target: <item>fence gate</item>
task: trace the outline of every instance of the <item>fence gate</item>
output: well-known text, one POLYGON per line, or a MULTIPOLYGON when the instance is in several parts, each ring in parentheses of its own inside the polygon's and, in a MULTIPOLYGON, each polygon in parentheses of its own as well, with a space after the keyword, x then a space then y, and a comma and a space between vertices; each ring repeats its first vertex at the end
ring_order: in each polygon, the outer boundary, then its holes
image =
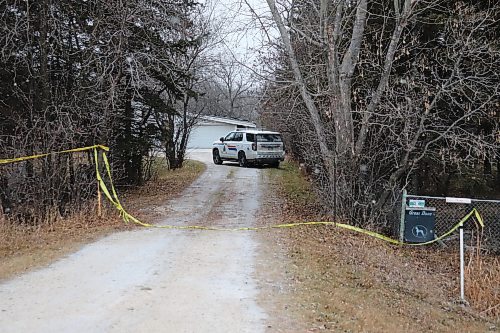
POLYGON ((464 230, 468 231, 480 237, 482 247, 500 254, 500 200, 487 200, 463 198, 424 196, 409 194, 403 192, 400 222, 396 229, 400 241, 404 241, 405 229, 405 212, 408 207, 412 207, 416 209, 428 209, 435 208, 434 214, 435 223, 434 228, 434 233, 437 237, 448 231, 454 226, 475 207, 484 221, 485 226, 481 234, 478 235, 478 230, 472 221, 465 223, 464 230))

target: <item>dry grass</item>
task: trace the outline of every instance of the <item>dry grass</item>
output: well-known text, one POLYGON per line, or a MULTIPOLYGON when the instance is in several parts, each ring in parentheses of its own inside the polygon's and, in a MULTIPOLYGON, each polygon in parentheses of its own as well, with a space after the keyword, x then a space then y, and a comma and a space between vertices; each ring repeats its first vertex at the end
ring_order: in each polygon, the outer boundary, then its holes
MULTIPOLYGON (((8 278, 31 269, 45 265, 63 256, 76 250, 83 245, 112 232, 134 228, 134 225, 126 225, 111 206, 104 203, 101 218, 97 216, 96 202, 89 204, 87 208, 67 218, 59 219, 53 223, 43 223, 37 226, 18 225, 0 218, 0 280, 8 278)), ((161 170, 157 179, 139 188, 131 189, 121 196, 122 203, 130 213, 145 221, 153 222, 167 213, 161 206, 167 201, 177 196, 206 169, 203 163, 188 160, 184 168, 171 171, 161 170)))
POLYGON ((470 301, 471 305, 479 310, 483 314, 493 317, 500 318, 500 258, 493 256, 486 256, 477 251, 473 251, 470 256, 466 271, 465 282, 466 280, 466 296, 470 301))
POLYGON ((139 218, 154 219, 157 214, 153 212, 155 207, 163 205, 167 201, 180 195, 182 191, 192 183, 207 168, 202 162, 187 160, 182 169, 168 170, 164 168, 160 168, 156 178, 144 185, 130 190, 126 194, 122 196, 122 200, 126 209, 135 216, 139 218))
POLYGON ((282 197, 287 198, 283 203, 283 214, 292 213, 294 218, 304 219, 323 220, 328 218, 322 214, 321 215, 322 208, 316 195, 313 191, 311 184, 299 171, 297 164, 292 161, 286 161, 281 164, 280 169, 269 169, 270 177, 272 179, 277 179, 279 185, 275 190, 279 191, 282 197))
POLYGON ((87 210, 75 214, 68 218, 60 219, 53 223, 36 226, 24 226, 0 219, 0 256, 1 260, 0 267, 0 280, 5 279, 33 268, 43 266, 64 255, 75 250, 83 244, 90 242, 111 232, 128 228, 111 210, 104 210, 102 218, 97 218, 97 214, 88 214, 96 211, 95 207, 89 206, 87 210))

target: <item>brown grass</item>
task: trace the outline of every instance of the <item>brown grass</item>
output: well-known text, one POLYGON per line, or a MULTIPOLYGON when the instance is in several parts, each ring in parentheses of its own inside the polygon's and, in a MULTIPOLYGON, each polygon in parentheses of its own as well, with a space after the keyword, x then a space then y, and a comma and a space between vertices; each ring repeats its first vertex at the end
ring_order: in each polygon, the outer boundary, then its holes
POLYGON ((466 269, 465 282, 466 280, 465 288, 466 296, 473 307, 479 310, 483 314, 493 317, 500 318, 500 257, 482 255, 477 251, 472 251, 466 269))
POLYGON ((190 185, 206 168, 202 162, 187 160, 182 168, 174 170, 166 170, 164 167, 159 170, 157 178, 140 187, 131 189, 121 197, 126 209, 135 216, 141 219, 147 219, 149 220, 157 218, 162 214, 163 210, 157 208, 169 200, 178 197, 184 189, 190 185))
POLYGON ((0 256, 1 260, 0 267, 0 280, 5 279, 33 268, 43 266, 64 255, 75 250, 83 244, 90 242, 111 232, 128 228, 111 210, 104 210, 102 218, 98 218, 95 214, 88 214, 96 209, 90 205, 86 211, 75 214, 68 218, 60 219, 53 223, 34 226, 24 226, 4 220, 0 220, 0 256))
MULTIPOLYGON (((456 331, 483 332, 498 326, 482 318, 486 316, 494 320, 498 320, 500 266, 497 257, 481 257, 482 261, 472 260, 467 278, 466 297, 470 300, 472 308, 464 307, 459 304, 458 255, 456 249, 435 247, 411 248, 393 246, 367 236, 327 227, 289 229, 278 234, 271 244, 283 244, 287 257, 293 263, 286 268, 287 273, 285 277, 295 298, 285 302, 295 304, 288 307, 295 316, 301 316, 307 324, 305 328, 361 332, 405 331, 410 332, 435 331, 456 331)), ((292 166, 285 166, 280 172, 270 171, 271 183, 277 183, 276 188, 284 202, 281 222, 291 222, 300 219, 316 220, 326 218, 317 213, 317 206, 308 186, 301 186, 300 173, 292 166)))
MULTIPOLYGON (((134 228, 134 225, 124 224, 114 209, 104 201, 102 215, 99 219, 97 215, 96 201, 88 204, 87 208, 64 219, 60 218, 52 223, 43 223, 37 226, 20 225, 0 218, 0 280, 6 279, 31 269, 43 266, 63 256, 76 250, 83 245, 113 232, 134 228)), ((153 222, 167 213, 162 207, 168 200, 176 197, 204 171, 205 167, 202 163, 194 161, 187 161, 186 165, 181 169, 171 171, 161 170, 157 180, 152 181, 139 188, 130 189, 120 198, 125 208, 133 215, 144 221, 153 222)))

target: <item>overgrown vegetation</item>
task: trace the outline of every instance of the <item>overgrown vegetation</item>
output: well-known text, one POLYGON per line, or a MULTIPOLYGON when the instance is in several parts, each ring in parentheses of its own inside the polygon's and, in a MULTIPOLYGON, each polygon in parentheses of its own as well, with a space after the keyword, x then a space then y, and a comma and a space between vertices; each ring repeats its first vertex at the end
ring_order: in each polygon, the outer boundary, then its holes
POLYGON ((290 153, 307 168, 315 185, 321 192, 324 206, 354 224, 386 226, 404 187, 414 193, 429 193, 443 195, 466 193, 472 195, 497 194, 500 187, 499 123, 500 61, 500 9, 498 1, 440 0, 409 0, 383 1, 375 0, 303 1, 293 2, 268 0, 273 23, 279 29, 279 38, 270 42, 272 51, 261 58, 270 73, 263 102, 263 121, 266 126, 285 132, 290 153), (486 188, 463 189, 452 185, 460 182, 464 175, 467 180, 483 178, 478 182, 466 182, 486 188))
POLYGON ((481 311, 482 314, 496 318, 500 318, 500 258, 497 256, 489 256, 482 254, 478 246, 475 250, 470 248, 468 262, 466 269, 466 293, 471 302, 472 306, 481 311))
POLYGON ((279 177, 281 181, 282 189, 285 195, 289 199, 287 203, 294 205, 291 210, 295 214, 300 212, 309 217, 315 214, 321 213, 322 211, 318 198, 312 189, 312 185, 305 173, 299 173, 297 164, 289 160, 282 163, 281 164, 279 169, 271 169, 270 172, 273 177, 279 177))
MULTIPOLYGON (((0 0, 0 149, 0 158, 27 156, 98 144, 109 145, 114 177, 118 185, 134 186, 143 184, 150 176, 144 168, 146 160, 160 152, 165 154, 170 168, 174 169, 182 166, 189 134, 203 106, 199 104, 201 68, 207 61, 204 57, 212 36, 209 18, 202 15, 203 6, 195 1, 185 0, 77 1, 71 0, 62 2, 50 0, 30 1, 0 0)), ((32 216, 30 223, 35 224, 55 216, 73 214, 95 194, 93 185, 89 185, 94 178, 91 152, 86 157, 81 154, 67 154, 0 168, 0 206, 3 214, 16 210, 23 214, 32 216), (27 202, 32 208, 23 207, 27 202)))
MULTIPOLYGON (((364 235, 328 227, 292 228, 275 235, 280 240, 272 240, 273 244, 283 244, 292 263, 287 269, 286 277, 294 296, 302 299, 287 300, 291 311, 305 319, 317 329, 335 329, 359 331, 449 331, 455 329, 480 333, 497 325, 500 318, 500 289, 500 268, 497 257, 485 255, 471 247, 467 252, 466 297, 475 311, 470 312, 459 305, 459 289, 458 278, 459 268, 458 247, 428 246, 424 248, 396 247, 364 235), (497 324, 487 323, 490 319, 497 320, 497 324), (425 321, 415 320, 426 317, 425 321), (481 317, 491 318, 484 321, 481 317)), ((316 197, 297 164, 285 162, 283 170, 268 170, 269 184, 275 184, 271 191, 278 191, 283 201, 280 205, 273 202, 277 199, 272 197, 273 208, 282 207, 279 223, 295 222, 299 220, 326 220, 333 217, 321 216, 317 209, 321 198, 316 197)))

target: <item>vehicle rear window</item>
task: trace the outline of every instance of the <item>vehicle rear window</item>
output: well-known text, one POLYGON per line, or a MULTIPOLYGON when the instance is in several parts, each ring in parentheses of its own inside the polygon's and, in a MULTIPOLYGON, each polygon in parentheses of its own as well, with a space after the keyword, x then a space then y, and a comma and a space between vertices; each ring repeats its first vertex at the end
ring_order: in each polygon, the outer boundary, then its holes
POLYGON ((260 142, 282 142, 281 136, 278 134, 257 134, 257 141, 260 142))

